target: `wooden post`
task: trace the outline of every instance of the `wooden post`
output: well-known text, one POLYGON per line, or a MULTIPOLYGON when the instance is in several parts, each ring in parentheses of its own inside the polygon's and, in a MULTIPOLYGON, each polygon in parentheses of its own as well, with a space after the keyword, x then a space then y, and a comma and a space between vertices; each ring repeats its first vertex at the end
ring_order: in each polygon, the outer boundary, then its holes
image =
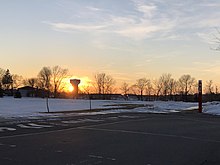
POLYGON ((198 107, 199 113, 202 113, 202 80, 199 80, 198 83, 198 107))

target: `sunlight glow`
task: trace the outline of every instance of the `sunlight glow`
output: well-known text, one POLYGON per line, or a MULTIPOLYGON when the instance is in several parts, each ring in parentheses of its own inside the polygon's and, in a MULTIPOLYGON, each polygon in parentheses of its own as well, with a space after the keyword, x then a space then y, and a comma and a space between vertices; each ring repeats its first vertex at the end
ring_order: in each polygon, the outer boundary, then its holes
POLYGON ((90 83, 91 80, 87 77, 76 77, 74 76, 70 78, 66 78, 63 83, 64 83, 64 88, 63 89, 64 91, 69 93, 73 92, 74 88, 71 84, 70 81, 70 79, 80 79, 81 81, 80 85, 79 83, 79 88, 83 88, 81 87, 86 86, 90 83))
POLYGON ((74 88, 71 84, 69 87, 68 85, 68 92, 73 92, 74 88))

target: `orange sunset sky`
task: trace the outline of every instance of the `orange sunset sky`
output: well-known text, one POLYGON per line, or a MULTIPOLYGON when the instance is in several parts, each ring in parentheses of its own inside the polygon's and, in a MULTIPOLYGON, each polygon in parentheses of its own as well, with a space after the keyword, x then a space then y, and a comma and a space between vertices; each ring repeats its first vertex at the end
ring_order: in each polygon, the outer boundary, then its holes
POLYGON ((144 77, 152 79, 157 78, 164 73, 171 73, 173 77, 178 79, 182 74, 189 74, 197 79, 212 80, 215 82, 220 82, 220 51, 211 50, 217 46, 214 41, 214 36, 218 34, 217 30, 220 25, 220 1, 216 0, 205 1, 201 0, 186 1, 166 0, 78 0, 29 0, 9 1, 3 0, 0 6, 0 57, 1 55, 0 67, 4 69, 10 69, 11 73, 21 75, 27 78, 36 76, 42 67, 59 65, 63 68, 68 68, 71 75, 87 80, 93 79, 95 73, 99 72, 104 72, 112 76, 118 83, 123 82, 133 83, 138 79, 144 77))

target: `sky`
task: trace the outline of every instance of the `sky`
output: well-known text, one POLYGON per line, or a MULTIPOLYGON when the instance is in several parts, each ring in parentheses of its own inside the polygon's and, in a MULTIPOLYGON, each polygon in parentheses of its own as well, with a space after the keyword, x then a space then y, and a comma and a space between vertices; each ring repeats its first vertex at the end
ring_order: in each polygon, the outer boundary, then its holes
POLYGON ((94 74, 103 72, 110 75, 118 82, 135 82, 137 79, 145 77, 151 79, 157 78, 164 73, 170 73, 173 77, 177 79, 184 74, 189 74, 197 79, 210 80, 220 83, 220 51, 213 50, 217 46, 214 41, 216 35, 220 37, 217 29, 220 28, 220 0, 106 0, 0 0, 1 3, 0 8, 0 68, 6 69, 10 69, 11 73, 21 75, 26 78, 35 77, 42 67, 59 65, 63 68, 68 68, 71 74, 80 77, 87 77, 93 80, 94 74))

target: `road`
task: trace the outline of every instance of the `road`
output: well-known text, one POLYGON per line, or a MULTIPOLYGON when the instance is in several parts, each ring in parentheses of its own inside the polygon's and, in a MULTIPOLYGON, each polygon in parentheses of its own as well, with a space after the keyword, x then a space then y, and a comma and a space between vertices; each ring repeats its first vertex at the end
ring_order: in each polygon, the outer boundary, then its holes
POLYGON ((60 118, 54 118, 31 120, 19 120, 7 121, 0 123, 0 165, 22 165, 27 164, 46 165, 51 164, 56 165, 86 165, 109 164, 143 165, 209 165, 220 164, 220 117, 214 116, 189 112, 190 113, 153 114, 130 113, 86 116, 71 116, 60 118))

